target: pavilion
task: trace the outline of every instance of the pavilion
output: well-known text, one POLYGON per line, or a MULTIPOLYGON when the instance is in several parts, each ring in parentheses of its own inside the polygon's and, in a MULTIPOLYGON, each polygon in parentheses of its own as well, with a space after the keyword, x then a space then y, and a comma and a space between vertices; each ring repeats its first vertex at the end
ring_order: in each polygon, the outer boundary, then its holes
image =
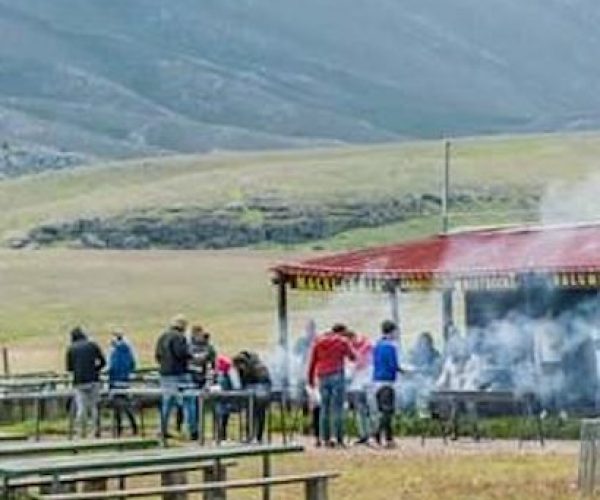
POLYGON ((527 226, 471 230, 433 236, 420 240, 314 258, 298 262, 283 263, 273 268, 274 282, 278 289, 279 343, 286 351, 289 343, 288 306, 288 290, 305 290, 331 292, 364 288, 389 295, 392 318, 399 322, 399 300, 404 293, 437 292, 443 296, 441 311, 443 326, 453 322, 453 303, 464 301, 466 328, 472 325, 482 326, 515 310, 534 317, 549 313, 556 314, 585 300, 595 300, 600 290, 600 222, 558 226, 527 226))

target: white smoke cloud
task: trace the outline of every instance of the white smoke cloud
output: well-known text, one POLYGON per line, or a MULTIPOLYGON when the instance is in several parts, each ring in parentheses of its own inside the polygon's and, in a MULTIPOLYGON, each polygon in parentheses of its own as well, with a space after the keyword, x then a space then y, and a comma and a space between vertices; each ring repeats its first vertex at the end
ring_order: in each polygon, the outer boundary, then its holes
POLYGON ((553 182, 548 185, 540 202, 539 211, 539 220, 544 224, 558 224, 594 221, 600 220, 600 173, 595 173, 582 180, 574 181, 561 181, 553 182))

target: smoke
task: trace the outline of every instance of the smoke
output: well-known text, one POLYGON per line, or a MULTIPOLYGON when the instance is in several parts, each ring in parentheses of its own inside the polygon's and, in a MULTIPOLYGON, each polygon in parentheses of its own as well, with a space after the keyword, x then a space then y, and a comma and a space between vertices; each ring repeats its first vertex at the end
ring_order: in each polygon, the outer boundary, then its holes
POLYGON ((539 211, 539 220, 544 224, 554 224, 575 223, 585 221, 598 221, 600 217, 600 173, 595 173, 582 180, 574 181, 557 181, 548 185, 540 202, 539 211))
MULTIPOLYGON (((477 325, 456 323, 460 335, 444 347, 440 342, 442 334, 440 293, 419 292, 404 294, 400 297, 401 335, 399 346, 402 361, 408 371, 398 383, 399 404, 404 407, 420 407, 427 399, 430 392, 440 388, 440 374, 446 363, 461 363, 462 369, 469 371, 461 378, 464 389, 487 390, 510 390, 523 394, 535 394, 546 407, 593 406, 596 401, 599 358, 596 346, 600 345, 600 300, 597 294, 561 290, 539 276, 523 273, 519 288, 506 290, 506 296, 512 296, 512 306, 497 311, 477 325), (419 363, 418 334, 428 330, 437 342, 439 357, 434 356, 427 366, 419 363)), ((318 333, 327 330, 333 323, 341 322, 375 341, 379 334, 380 321, 390 317, 390 303, 387 294, 354 290, 329 294, 323 292, 294 294, 291 318, 292 339, 289 354, 275 348, 266 355, 275 380, 280 381, 288 372, 292 387, 301 387, 304 382, 309 345, 302 344, 305 323, 312 318, 316 323, 318 333)), ((539 220, 547 225, 597 220, 600 212, 600 173, 582 181, 550 184, 540 202, 539 220)), ((505 257, 496 240, 483 238, 474 246, 467 239, 455 238, 440 265, 443 270, 469 269, 477 262, 492 263, 505 257)), ((529 231, 527 238, 521 238, 517 254, 524 257, 524 267, 534 269, 541 255, 552 253, 553 259, 568 262, 571 243, 562 231, 529 231)), ((500 300, 498 294, 481 293, 480 298, 488 302, 484 308, 493 311, 500 300)), ((460 292, 454 295, 458 303, 466 299, 460 292)), ((369 269, 381 268, 381 262, 373 262, 369 269)), ((358 379, 358 385, 364 385, 364 379, 358 379)))

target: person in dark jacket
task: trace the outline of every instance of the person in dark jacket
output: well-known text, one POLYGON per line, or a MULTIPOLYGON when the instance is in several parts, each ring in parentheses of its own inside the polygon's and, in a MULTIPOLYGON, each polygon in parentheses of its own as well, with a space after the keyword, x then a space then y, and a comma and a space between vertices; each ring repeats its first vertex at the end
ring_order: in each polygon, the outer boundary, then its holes
POLYGON ((233 358, 233 364, 238 373, 242 388, 253 392, 254 397, 253 434, 248 437, 262 443, 266 420, 266 413, 270 403, 271 381, 269 370, 256 353, 246 351, 242 351, 233 358))
POLYGON ((196 387, 203 390, 207 384, 214 382, 213 378, 214 374, 216 359, 216 351, 210 341, 210 334, 204 330, 202 326, 195 324, 192 328, 189 343, 189 348, 191 357, 190 362, 190 370, 192 375, 192 379, 196 387))
MULTIPOLYGON (((108 367, 109 387, 111 390, 128 389, 131 374, 135 369, 136 365, 135 356, 132 347, 125 339, 123 332, 115 331, 113 337, 109 358, 108 367)), ((137 424, 131 406, 130 398, 125 395, 119 394, 113 394, 111 397, 111 403, 113 407, 117 435, 120 436, 122 432, 122 416, 124 412, 129 421, 133 435, 137 435, 137 424)))
POLYGON ((187 321, 184 317, 179 315, 172 320, 170 326, 159 338, 156 345, 155 358, 159 365, 160 383, 163 393, 161 415, 161 432, 164 440, 169 437, 168 430, 169 417, 173 409, 179 405, 183 405, 190 439, 194 440, 198 439, 198 421, 194 396, 182 396, 181 391, 193 388, 189 367, 190 354, 185 334, 187 327, 187 321))
POLYGON ((88 417, 92 419, 94 430, 94 435, 99 437, 100 431, 98 408, 100 393, 99 375, 106 362, 103 354, 97 343, 88 339, 81 327, 76 327, 70 332, 71 342, 66 355, 66 369, 73 374, 73 384, 75 392, 75 405, 77 430, 80 437, 87 437, 88 417))

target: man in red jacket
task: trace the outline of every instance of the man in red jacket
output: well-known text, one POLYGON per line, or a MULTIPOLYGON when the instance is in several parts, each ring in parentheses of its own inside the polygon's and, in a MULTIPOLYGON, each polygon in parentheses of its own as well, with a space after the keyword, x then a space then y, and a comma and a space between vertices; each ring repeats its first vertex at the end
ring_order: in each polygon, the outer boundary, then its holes
POLYGON ((321 402, 320 425, 320 433, 322 441, 329 447, 333 447, 337 444, 331 440, 333 429, 338 446, 344 447, 344 413, 345 391, 344 364, 346 359, 355 360, 356 356, 349 342, 345 336, 347 329, 345 325, 335 324, 331 331, 324 333, 315 340, 310 357, 308 378, 310 387, 315 387, 318 379, 321 402), (330 415, 333 414, 333 423, 330 415))

